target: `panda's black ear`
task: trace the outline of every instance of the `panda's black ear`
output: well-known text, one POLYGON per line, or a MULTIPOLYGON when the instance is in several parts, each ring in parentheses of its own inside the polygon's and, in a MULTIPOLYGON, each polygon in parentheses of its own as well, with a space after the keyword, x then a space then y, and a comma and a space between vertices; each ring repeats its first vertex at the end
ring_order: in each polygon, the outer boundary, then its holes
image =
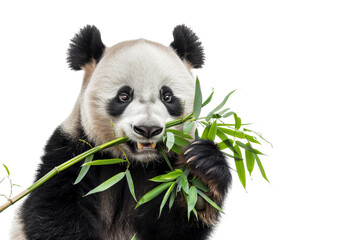
POLYGON ((170 45, 176 52, 180 59, 184 60, 190 64, 194 68, 200 68, 203 66, 205 58, 203 48, 199 39, 195 33, 191 29, 184 25, 179 25, 174 28, 173 33, 174 40, 170 45))
POLYGON ((105 49, 105 45, 103 43, 101 39, 100 31, 94 26, 87 25, 83 28, 75 35, 71 41, 70 46, 68 50, 67 57, 67 61, 71 69, 76 70, 81 70, 83 66, 90 62, 94 60, 98 63, 102 56, 105 49))

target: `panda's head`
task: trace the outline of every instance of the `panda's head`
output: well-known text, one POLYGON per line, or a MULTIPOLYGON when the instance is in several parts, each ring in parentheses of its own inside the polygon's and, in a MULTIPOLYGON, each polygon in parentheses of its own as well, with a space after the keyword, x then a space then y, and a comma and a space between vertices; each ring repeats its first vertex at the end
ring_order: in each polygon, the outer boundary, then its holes
POLYGON ((175 28, 173 32, 174 39, 169 47, 143 39, 121 42, 111 47, 106 47, 102 42, 99 30, 93 26, 86 26, 73 38, 68 53, 68 64, 74 70, 84 70, 85 74, 81 93, 73 112, 67 120, 63 123, 63 127, 67 132, 76 136, 76 130, 81 126, 89 140, 97 145, 107 142, 117 137, 127 136, 131 141, 120 145, 121 149, 114 147, 110 151, 115 155, 120 155, 122 149, 130 159, 147 162, 157 159, 160 155, 157 144, 161 140, 165 130, 165 123, 191 113, 193 103, 194 87, 194 81, 190 69, 203 67, 204 59, 203 49, 196 35, 183 24, 175 28))

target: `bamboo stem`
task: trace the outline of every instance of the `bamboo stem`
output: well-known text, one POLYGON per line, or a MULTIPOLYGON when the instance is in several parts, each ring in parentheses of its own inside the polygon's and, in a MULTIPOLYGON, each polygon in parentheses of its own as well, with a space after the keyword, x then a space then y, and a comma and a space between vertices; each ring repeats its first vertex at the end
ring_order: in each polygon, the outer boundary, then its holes
POLYGON ((62 171, 82 160, 89 156, 98 152, 102 150, 113 146, 119 144, 126 142, 129 139, 126 137, 122 137, 111 141, 91 149, 77 156, 58 166, 53 169, 37 181, 30 186, 30 187, 19 194, 13 198, 9 199, 6 203, 1 206, 0 207, 0 213, 10 206, 12 205, 24 197, 37 188, 56 175, 62 171))
POLYGON ((177 119, 166 123, 166 128, 167 128, 177 125, 181 124, 189 120, 189 121, 193 121, 196 119, 189 119, 193 117, 193 114, 191 114, 186 117, 182 119, 177 119))
MULTIPOLYGON (((98 146, 91 149, 71 159, 56 167, 49 172, 33 184, 28 188, 16 196, 10 199, 4 204, 0 208, 0 213, 27 195, 34 190, 39 187, 47 181, 62 171, 91 155, 101 151, 102 150, 128 141, 129 140, 126 136, 121 138, 118 138, 98 146)), ((191 114, 186 117, 181 119, 174 120, 166 123, 166 128, 181 124, 193 117, 193 115, 191 114)), ((193 122, 193 119, 189 120, 193 122)))
POLYGON ((23 197, 27 195, 29 192, 29 190, 27 189, 25 190, 24 191, 20 193, 16 196, 10 199, 4 204, 1 206, 0 207, 0 213, 10 206, 12 205, 23 197))

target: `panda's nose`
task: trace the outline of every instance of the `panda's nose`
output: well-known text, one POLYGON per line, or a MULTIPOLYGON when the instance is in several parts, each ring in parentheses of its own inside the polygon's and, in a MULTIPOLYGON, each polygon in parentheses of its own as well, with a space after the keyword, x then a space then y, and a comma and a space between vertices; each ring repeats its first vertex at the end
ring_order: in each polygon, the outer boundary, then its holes
POLYGON ((141 126, 134 126, 133 128, 136 133, 143 136, 147 138, 150 138, 160 134, 161 133, 163 129, 162 127, 154 126, 145 126, 139 125, 141 126))

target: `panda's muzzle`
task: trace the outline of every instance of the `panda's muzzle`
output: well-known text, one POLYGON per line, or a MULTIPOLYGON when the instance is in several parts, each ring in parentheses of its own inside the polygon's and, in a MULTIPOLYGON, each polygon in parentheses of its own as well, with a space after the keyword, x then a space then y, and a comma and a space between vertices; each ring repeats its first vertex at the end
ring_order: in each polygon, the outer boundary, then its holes
POLYGON ((140 140, 140 142, 138 139, 135 145, 136 149, 139 150, 144 151, 149 150, 153 150, 155 149, 157 144, 156 141, 152 140, 151 138, 152 138, 159 135, 163 132, 163 127, 153 126, 138 125, 134 125, 133 128, 133 130, 136 134, 146 138, 146 141, 144 138, 144 141, 140 140))

